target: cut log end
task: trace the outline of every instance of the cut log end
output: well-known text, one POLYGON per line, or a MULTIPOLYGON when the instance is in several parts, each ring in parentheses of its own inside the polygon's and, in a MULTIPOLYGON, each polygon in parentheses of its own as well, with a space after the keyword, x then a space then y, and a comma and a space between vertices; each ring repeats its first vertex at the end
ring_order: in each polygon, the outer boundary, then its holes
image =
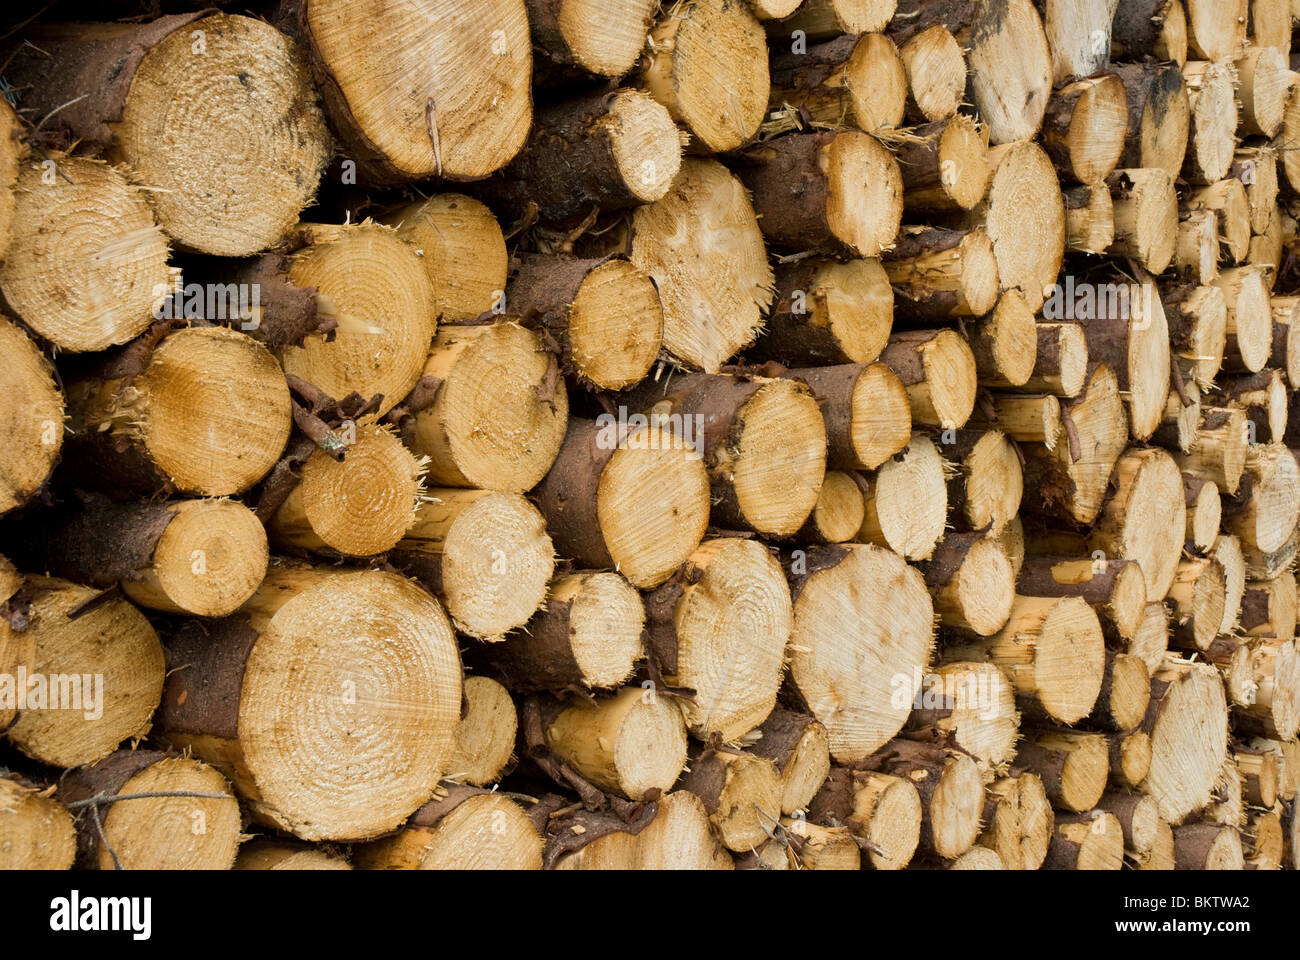
POLYGON ((468 708, 454 731, 455 748, 447 764, 446 779, 482 787, 498 780, 511 760, 515 745, 518 722, 516 709, 509 693, 502 685, 487 677, 471 676, 464 679, 463 692, 468 708))

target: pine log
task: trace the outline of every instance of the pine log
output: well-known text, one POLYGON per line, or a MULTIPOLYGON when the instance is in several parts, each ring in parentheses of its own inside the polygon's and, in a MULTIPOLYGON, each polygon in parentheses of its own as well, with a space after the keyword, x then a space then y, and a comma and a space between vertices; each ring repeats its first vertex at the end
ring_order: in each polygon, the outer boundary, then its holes
POLYGON ((904 189, 904 208, 909 215, 950 213, 974 208, 986 195, 990 179, 987 128, 963 113, 915 128, 912 132, 916 139, 908 139, 899 144, 897 153, 904 189))
POLYGON ((748 751, 777 765, 781 780, 781 811, 786 817, 807 809, 831 771, 828 736, 825 727, 809 715, 798 713, 779 707, 772 711, 758 729, 762 736, 748 751))
POLYGON ((623 688, 612 697, 590 702, 580 699, 545 704, 542 721, 545 744, 576 771, 597 786, 635 800, 643 799, 652 791, 667 791, 677 779, 687 761, 687 736, 682 713, 675 698, 660 696, 653 689, 623 688))
MULTIPOLYGON (((1094 68, 1065 74, 1089 77, 1066 84, 1053 93, 1044 118, 1043 145, 1063 179, 1071 179, 1086 184, 1104 181, 1117 166, 1125 145, 1128 111, 1125 88, 1122 80, 1114 74, 1093 75, 1102 64, 1094 68)), ((1109 3, 1114 0, 1093 0, 1093 5, 1109 3)))
POLYGON ((1126 652, 1140 658, 1145 663, 1149 675, 1160 669, 1168 651, 1170 638, 1171 627, 1168 609, 1160 600, 1146 603, 1137 631, 1121 645, 1126 652))
POLYGON ((992 312, 972 327, 967 328, 969 345, 976 362, 977 380, 981 385, 1016 387, 1024 387, 1032 376, 1037 359, 1038 335, 1034 314, 1028 307, 1018 288, 1003 292, 992 312))
POLYGON ((1149 674, 1144 660, 1138 654, 1119 652, 1110 649, 1106 650, 1106 664, 1102 688, 1090 719, 1097 725, 1114 732, 1123 732, 1132 728, 1142 720, 1149 702, 1149 674))
POLYGON ((1115 59, 1137 60, 1152 53, 1157 60, 1170 60, 1180 66, 1186 61, 1187 35, 1186 17, 1181 0, 1131 0, 1131 2, 1115 4, 1114 17, 1111 26, 1111 56, 1115 59))
POLYGON ((517 712, 509 692, 500 684, 488 677, 470 676, 464 679, 463 688, 464 705, 463 714, 454 731, 455 748, 450 760, 446 779, 482 787, 498 781, 510 765, 515 745, 518 726, 517 712))
POLYGON ((1197 55, 1210 60, 1238 57, 1246 39, 1248 16, 1248 0, 1186 0, 1190 48, 1197 55))
POLYGON ((1193 380, 1201 390, 1209 389, 1222 366, 1227 334, 1227 309, 1223 291, 1216 286, 1197 286, 1189 283, 1161 289, 1161 296, 1165 309, 1174 361, 1178 365, 1184 381, 1193 380))
POLYGON ((807 383, 821 408, 827 439, 827 464, 833 468, 850 470, 874 470, 907 447, 912 435, 912 418, 906 388, 894 371, 884 363, 840 365, 790 370, 787 375, 807 383))
POLYGON ((405 825, 394 835, 357 847, 354 856, 358 869, 408 870, 540 870, 542 866, 543 838, 521 805, 512 798, 464 786, 449 785, 439 788, 433 799, 415 811, 405 825))
POLYGON ((986 779, 1007 768, 1017 753, 1020 715, 1017 711, 1012 686, 998 667, 990 663, 957 661, 942 664, 923 677, 913 700, 914 708, 906 727, 909 739, 921 739, 952 746, 969 754, 976 762, 986 779))
POLYGON ((987 787, 983 818, 984 830, 977 843, 996 851, 1006 869, 1019 870, 1038 870, 1047 854, 1054 827, 1054 814, 1040 778, 1032 773, 1022 772, 1015 776, 999 778, 987 787))
POLYGON ((550 469, 560 449, 568 417, 568 396, 554 356, 547 351, 538 335, 508 320, 490 324, 444 326, 435 338, 423 368, 423 377, 438 380, 433 402, 416 414, 413 441, 415 451, 429 458, 428 479, 434 484, 521 493, 534 487, 550 469))
POLYGON ((1175 857, 1174 836, 1171 826, 1162 819, 1158 819, 1154 843, 1150 851, 1137 859, 1136 869, 1143 870, 1175 870, 1175 857))
POLYGON ((1091 810, 1096 806, 1105 789, 1108 770, 1108 749, 1106 736, 1099 734, 1047 728, 1026 730, 1026 738, 1019 747, 1017 762, 1039 776, 1049 799, 1059 809, 1076 812, 1091 810))
POLYGON ((1282 125, 1286 99, 1291 83, 1291 73, 1286 55, 1274 46, 1255 46, 1246 50, 1236 64, 1239 78, 1238 100, 1242 104, 1238 132, 1243 136, 1261 135, 1271 139, 1282 125))
POLYGON ((782 797, 781 775, 772 761, 741 752, 706 749, 693 755, 678 788, 700 796, 723 847, 736 852, 749 851, 765 839, 774 824, 778 823, 782 797))
POLYGON ((798 837, 797 856, 800 870, 861 870, 861 854, 859 845, 847 827, 831 828, 810 824, 803 820, 783 818, 780 824, 791 834, 798 837))
POLYGON ((818 823, 843 825, 864 842, 864 866, 879 870, 897 870, 905 868, 913 857, 919 841, 923 814, 920 794, 909 778, 881 773, 834 767, 810 806, 809 819, 818 823))
POLYGON ((120 503, 93 496, 52 511, 36 514, 14 532, 22 541, 14 552, 25 567, 42 570, 75 582, 105 589, 120 583, 127 597, 139 605, 168 613, 215 617, 229 615, 250 597, 265 575, 268 561, 267 534, 253 512, 236 500, 208 499, 120 503))
POLYGON ((1247 420, 1246 425, 1248 441, 1252 439, 1257 443, 1281 443, 1285 441, 1289 410, 1289 394, 1283 371, 1275 369, 1265 369, 1259 373, 1222 379, 1209 400, 1219 406, 1239 405, 1245 409, 1247 420))
POLYGON ((157 225, 145 192, 118 169, 95 159, 57 155, 43 164, 26 164, 17 179, 7 255, 0 269, 0 288, 9 307, 37 335, 67 352, 95 351, 129 341, 150 326, 172 288, 176 272, 168 266, 168 243, 157 225))
MULTIPOLYGON (((1037 349, 1033 376, 1023 384, 1024 389, 1035 392, 1042 391, 1068 398, 1077 397, 1089 381, 1088 350, 1084 326, 1076 323, 1039 322, 1036 326, 1037 349)), ((994 381, 995 386, 1012 386, 994 381)), ((1113 380, 1114 374, 1108 371, 1107 377, 1113 380)))
POLYGON ((787 134, 746 151, 737 173, 750 191, 763 235, 773 244, 799 251, 811 249, 874 258, 893 245, 903 211, 903 186, 899 166, 890 151, 869 134, 854 130, 787 134))
POLYGON ((1120 786, 1135 789, 1142 785, 1149 772, 1153 754, 1151 737, 1140 728, 1110 737, 1109 750, 1110 773, 1112 782, 1120 786))
POLYGON ((1103 254, 1115 241, 1115 219, 1114 203, 1109 189, 1104 182, 1063 188, 1066 222, 1066 251, 1076 253, 1103 254))
POLYGON ((811 388, 794 379, 688 373, 645 382, 624 396, 627 408, 645 414, 651 424, 681 425, 693 434, 695 447, 709 473, 714 522, 723 529, 742 529, 777 538, 791 538, 802 526, 815 507, 826 465, 828 435, 811 388))
POLYGON ((952 513, 951 522, 959 529, 987 531, 990 536, 1000 536, 1005 527, 1018 512, 1023 496, 1023 480, 1021 460, 1017 449, 1001 431, 960 430, 940 437, 945 457, 958 468, 958 473, 949 476, 947 501, 952 513))
POLYGON ((975 845, 980 833, 980 820, 984 804, 983 788, 978 767, 972 758, 962 752, 946 750, 940 746, 903 739, 889 741, 880 752, 882 773, 912 781, 921 799, 922 817, 917 853, 951 860, 957 858, 975 845))
POLYGON ((1239 488, 1244 471, 1247 452, 1246 412, 1240 407, 1202 407, 1201 420, 1190 454, 1175 453, 1174 456, 1184 473, 1198 479, 1215 482, 1223 494, 1234 495, 1239 488))
POLYGON ((1210 801, 1211 791, 1227 752, 1227 707, 1222 683, 1216 670, 1210 665, 1178 661, 1170 659, 1153 677, 1151 700, 1142 728, 1151 739, 1151 763, 1143 788, 1157 800, 1162 818, 1177 825, 1210 801))
POLYGON ((791 682, 813 715, 828 728, 831 755, 838 763, 855 763, 879 748, 901 729, 911 709, 910 697, 899 697, 895 676, 909 678, 928 663, 933 641, 932 630, 933 608, 921 574, 892 552, 876 546, 851 544, 810 549, 791 571, 794 600, 794 625, 791 638, 791 682), (879 668, 864 673, 857 665, 863 655, 878 660, 879 668))
POLYGON ((1233 757, 1243 781, 1243 796, 1249 804, 1270 809, 1274 807, 1278 799, 1278 788, 1281 760, 1280 756, 1272 751, 1258 750, 1247 747, 1234 747, 1233 757))
POLYGON ((348 860, 309 845, 262 838, 242 843, 232 870, 352 870, 352 865, 348 860))
POLYGON ((1060 272, 1065 246, 1065 212, 1058 181, 1049 156, 1034 142, 1015 142, 991 150, 989 156, 992 177, 986 200, 972 212, 971 219, 981 221, 993 242, 1001 288, 1005 290, 1019 287, 1031 310, 1038 311, 1060 272))
POLYGON ((50 791, 24 782, 13 773, 0 778, 0 809, 5 813, 0 819, 0 870, 67 870, 72 867, 76 856, 76 834, 71 815, 58 801, 49 795, 50 791))
POLYGON ((854 128, 869 133, 899 126, 903 119, 908 87, 903 59, 892 41, 882 33, 844 34, 801 53, 779 53, 772 60, 769 113, 779 114, 789 108, 799 112, 800 122, 854 128))
POLYGON ((518 254, 512 263, 504 300, 510 310, 535 322, 559 345, 561 366, 581 383, 601 390, 619 390, 637 383, 648 374, 662 346, 663 309, 652 279, 624 258, 596 260, 537 254, 518 254))
POLYGON ((1300 468, 1293 453, 1282 444, 1259 444, 1248 449, 1246 459, 1246 478, 1242 496, 1225 504, 1224 531, 1239 536, 1244 553, 1249 557, 1253 553, 1267 556, 1283 549, 1293 537, 1300 514, 1300 468))
POLYGON ((1044 864, 1044 869, 1067 870, 1121 870, 1123 865, 1124 841, 1122 828, 1113 814, 1097 811, 1058 815, 1044 864))
POLYGON ((1198 551, 1207 552, 1212 549, 1219 535, 1222 515, 1222 499, 1217 486, 1214 482, 1184 474, 1184 489, 1187 508, 1186 538, 1189 544, 1198 551))
POLYGON ((896 375, 906 389, 914 424, 949 430, 962 428, 970 416, 974 408, 977 374, 974 356, 965 338, 952 329, 898 331, 890 336, 888 345, 881 354, 881 359, 896 375))
POLYGON ((855 538, 865 519, 865 505, 858 479, 847 472, 828 470, 823 479, 817 502, 807 521, 794 538, 798 542, 814 544, 827 544, 847 542, 855 538))
POLYGON ((1257 46, 1276 46, 1287 57, 1290 52, 1292 25, 1292 12, 1289 0, 1251 0, 1249 15, 1248 34, 1250 42, 1257 46))
POLYGON ((1215 283, 1223 292, 1226 306, 1226 339, 1224 365, 1229 370, 1255 372, 1262 370, 1268 361, 1272 348, 1272 316, 1269 293, 1263 269, 1255 264, 1223 270, 1215 283))
POLYGON ((1300 694, 1296 683, 1300 678, 1300 655, 1293 640, 1285 638, 1260 640, 1252 645, 1250 665, 1252 673, 1251 685, 1253 689, 1246 705, 1235 711, 1236 726, 1248 733, 1286 741, 1293 739, 1300 728, 1300 694))
POLYGON ((692 367, 715 373, 728 358, 754 340, 771 302, 773 278, 755 209, 742 183, 717 161, 694 159, 684 161, 671 190, 660 200, 637 208, 632 215, 630 239, 623 245, 634 265, 652 277, 658 288, 664 311, 664 347, 670 354, 692 367))
POLYGON ((342 146, 367 182, 388 185, 438 177, 460 181, 480 179, 503 167, 523 145, 532 119, 530 80, 533 56, 525 0, 491 0, 489 7, 468 8, 446 0, 413 8, 385 0, 359 6, 340 0, 303 0, 298 4, 297 31, 310 50, 313 75, 342 146))
POLYGON ((1238 75, 1234 64, 1227 60, 1187 62, 1181 70, 1187 87, 1190 112, 1187 151, 1183 167, 1183 176, 1189 183, 1210 184, 1225 178, 1230 168, 1236 143, 1235 132, 1238 125, 1238 108, 1235 93, 1238 75))
POLYGON ((515 158, 483 188, 481 194, 507 222, 537 218, 546 224, 573 227, 597 210, 619 210, 658 200, 667 193, 681 166, 682 141, 668 108, 640 89, 597 92, 538 109, 530 136, 515 158))
POLYGON ((569 688, 615 688, 631 678, 635 663, 645 654, 641 636, 645 623, 645 609, 640 596, 621 575, 611 572, 587 571, 560 576, 550 584, 545 603, 524 628, 512 631, 500 642, 481 649, 495 672, 512 691, 529 692, 544 690, 559 691, 569 688))
POLYGON ((720 153, 740 147, 757 132, 768 106, 770 86, 767 46, 763 28, 746 3, 727 0, 690 0, 661 18, 650 33, 639 82, 690 133, 692 140, 709 153, 720 153))
POLYGON ((1025 445, 1025 505, 1030 512, 1064 517, 1078 524, 1091 524, 1100 512, 1112 469, 1128 441, 1127 424, 1115 376, 1107 366, 1101 364, 1091 374, 1087 388, 1078 401, 1068 405, 1062 413, 1063 435, 1054 448, 1033 444, 1025 445))
POLYGON ((883 464, 871 477, 861 477, 864 506, 863 523, 856 540, 889 548, 907 559, 924 560, 931 556, 939 539, 943 536, 947 515, 947 495, 944 459, 929 438, 917 432, 904 452, 883 464))
POLYGON ((1179 275, 1203 285, 1212 283, 1219 275, 1218 259, 1220 251, 1219 223, 1215 211, 1203 210, 1184 210, 1180 215, 1172 267, 1179 275))
POLYGON ((1173 644, 1186 649, 1207 650, 1219 631, 1226 607, 1226 573, 1222 564, 1213 558, 1203 557, 1180 561, 1168 598, 1173 610, 1173 644))
MULTIPOLYGON (((552 849, 561 850, 553 862, 556 870, 729 870, 735 867, 730 856, 717 840, 702 801, 689 791, 677 790, 660 800, 652 821, 635 834, 625 829, 602 832, 570 853, 555 845, 557 835, 552 833, 548 856, 552 849)), ((578 822, 568 828, 579 827, 586 836, 595 833, 578 822)), ((566 821, 560 820, 558 830, 563 831, 566 821)))
POLYGON ((560 554, 594 568, 614 568, 640 589, 649 589, 665 582, 698 546, 705 532, 710 506, 708 474, 699 454, 677 433, 653 423, 623 431, 616 422, 606 423, 572 420, 555 465, 537 490, 538 502, 560 554))
POLYGON ((981 533, 964 533, 948 532, 937 546, 923 572, 934 599, 935 610, 943 629, 968 631, 987 637, 1002 628, 1010 617, 1015 586, 1012 564, 996 540, 981 533))
POLYGON ((1053 72, 1050 53, 1041 18, 1029 0, 989 0, 977 6, 970 25, 967 57, 970 89, 974 105, 989 124, 991 141, 997 145, 1031 139, 1039 131, 1051 92, 1053 72))
POLYGON ((1269 366, 1284 370, 1288 384, 1293 389, 1300 388, 1300 297, 1273 296, 1270 301, 1273 315, 1274 327, 1273 349, 1269 359, 1269 366))
POLYGON ((395 229, 398 236, 417 251, 433 286, 435 316, 446 321, 471 320, 496 307, 506 287, 508 260, 505 240, 500 225, 489 209, 476 199, 457 193, 441 193, 401 208, 383 220, 395 229))
POLYGON ((938 121, 954 117, 964 97, 967 78, 967 65, 962 48, 945 25, 936 23, 912 35, 898 46, 907 75, 909 96, 907 109, 909 118, 920 121, 938 121))
POLYGON ((1278 168, 1278 150, 1270 144, 1242 146, 1236 152, 1230 175, 1244 183, 1249 204, 1251 228, 1254 233, 1261 234, 1268 230, 1270 219, 1276 208, 1279 191, 1278 168))
POLYGON ((439 596, 458 632, 493 643, 526 623, 543 606, 555 568, 554 549, 543 515, 523 496, 501 492, 440 488, 427 491, 391 555, 393 564, 411 574, 439 596))
POLYGON ((939 321, 949 317, 982 315, 993 309, 998 300, 997 266, 992 244, 984 230, 978 227, 963 231, 926 227, 905 227, 885 261, 885 269, 896 292, 896 309, 925 321, 939 321))
POLYGON ((110 755, 124 740, 145 737, 162 693, 164 672, 163 651, 151 623, 129 602, 65 580, 28 575, 23 589, 29 605, 29 623, 19 642, 31 645, 30 669, 21 658, 13 675, 0 675, 0 709, 17 710, 17 717, 5 732, 9 742, 22 753, 45 764, 66 768, 92 763, 110 755))
POLYGON ((768 24, 768 30, 774 36, 785 36, 800 30, 810 39, 822 39, 843 34, 856 34, 874 32, 884 29, 896 12, 897 0, 806 0, 789 18, 768 24))
MULTIPOLYGON (((310 205, 333 148, 303 51, 289 37, 261 19, 206 11, 129 24, 51 24, 34 27, 7 60, 6 77, 23 91, 22 109, 31 124, 48 119, 55 134, 84 145, 131 169, 136 183, 149 185, 147 198, 163 230, 182 247, 219 256, 247 256, 278 245, 292 232, 303 209, 310 205)), ((104 237, 128 238, 136 231, 137 257, 162 244, 149 238, 152 220, 114 225, 104 237)), ((153 279, 132 293, 147 296, 153 279)))
POLYGON ((693 690, 693 697, 682 705, 687 727, 694 736, 706 741, 716 734, 724 741, 735 741, 764 722, 773 709, 782 680, 785 651, 790 639, 793 611, 782 567, 758 541, 732 538, 706 540, 686 561, 681 577, 669 581, 647 597, 648 652, 657 662, 667 685, 693 690))
POLYGON ((16 199, 14 189, 17 183, 22 165, 29 155, 30 147, 18 117, 6 98, 0 106, 0 259, 7 254, 11 238, 16 199))
POLYGON ((1097 611, 1113 623, 1120 637, 1133 638, 1139 629, 1147 601, 1146 584, 1139 564, 1130 560, 1111 560, 1104 557, 1083 559, 1032 555, 1026 557, 1016 582, 1016 592, 1026 596, 1055 597, 1077 596, 1092 604, 1097 611))
POLYGON ((1175 858, 1176 869, 1189 870, 1244 870, 1244 857, 1240 833, 1235 826, 1207 823, 1195 823, 1174 827, 1175 858))
POLYGON ((299 288, 315 288, 318 312, 338 325, 329 339, 314 333, 297 346, 284 347, 280 356, 286 372, 317 386, 333 397, 341 398, 354 391, 367 400, 377 394, 383 395, 377 412, 382 416, 398 404, 415 387, 437 326, 434 288, 418 254, 389 227, 369 222, 339 226, 313 225, 306 227, 311 243, 293 255, 288 279, 299 288))
POLYGON ((1101 627, 1096 615, 1084 600, 1078 597, 1041 598, 1016 595, 1008 623, 993 636, 946 648, 944 657, 967 660, 987 660, 1006 670, 1018 695, 1033 701, 1049 716, 1064 723, 1073 723, 1090 713, 1097 699, 1104 676, 1104 645, 1101 627))
POLYGON ((51 362, 19 326, 0 314, 0 354, 7 358, 0 372, 0 396, 5 397, 5 413, 0 418, 0 447, 6 451, 6 466, 0 482, 0 515, 22 506, 43 487, 59 458, 64 440, 64 397, 51 362))
POLYGON ((77 810, 78 864, 87 869, 181 870, 227 870, 233 866, 241 836, 240 808, 228 780, 213 767, 190 757, 169 756, 158 751, 123 749, 94 764, 75 770, 60 782, 58 797, 65 804, 87 804, 77 810))
POLYGON ((1179 174, 1187 153, 1191 119, 1191 109, 1187 87, 1179 65, 1146 61, 1142 63, 1118 65, 1113 69, 1125 84, 1128 106, 1128 139, 1118 165, 1125 168, 1162 169, 1174 177, 1179 174))
POLYGON ((1111 257, 1133 257, 1145 268, 1155 274, 1162 273, 1172 261, 1175 252, 1178 203, 1172 177, 1161 168, 1115 170, 1106 181, 1113 194, 1114 241, 1106 251, 1111 257))
POLYGON ((421 490, 422 462, 404 446, 390 427, 364 422, 355 428, 355 441, 347 445, 344 459, 340 462, 318 446, 301 466, 301 482, 296 485, 266 524, 273 540, 280 546, 315 552, 328 556, 374 556, 394 548, 416 521, 421 490))
POLYGON ((1039 443, 1052 450, 1062 434, 1060 401, 1053 395, 1022 395, 1006 393, 990 393, 988 405, 981 411, 982 403, 977 403, 976 411, 967 425, 969 429, 1001 430, 1009 439, 1022 443, 1039 443))
POLYGON ((534 52, 534 69, 540 71, 549 65, 561 71, 580 71, 600 77, 617 78, 631 70, 641 53, 658 8, 654 0, 637 0, 612 7, 601 0, 526 0, 534 52))
POLYGON ((1185 522, 1182 476, 1173 458, 1162 450, 1151 448, 1144 450, 1132 450, 1119 458, 1113 477, 1116 492, 1103 509, 1096 529, 1090 539, 1091 549, 1102 551, 1105 558, 1119 558, 1137 561, 1145 577, 1148 599, 1157 600, 1167 595, 1173 582, 1182 547, 1185 522))
POLYGON ((1120 825, 1123 835, 1126 854, 1140 861, 1149 855, 1158 842, 1160 821, 1158 806, 1150 796, 1134 791, 1109 789, 1098 802, 1098 808, 1113 815, 1120 825))
POLYGON ((170 666, 156 730, 167 742, 213 764, 229 776, 254 820, 308 840, 362 840, 396 828, 431 794, 451 758, 462 699, 461 669, 453 631, 439 604, 413 583, 391 573, 284 565, 272 567, 261 587, 236 617, 184 626, 168 643, 170 666), (303 744, 313 744, 310 764, 302 761, 303 744))
POLYGON ((1059 0, 1046 0, 1044 7, 1044 27, 1050 51, 1055 82, 1060 83, 1074 77, 1088 77, 1107 67, 1111 47, 1111 30, 1119 0, 1084 0, 1080 2, 1063 2, 1059 0))
POLYGON ((1251 215, 1246 189, 1241 180, 1234 177, 1230 177, 1189 192, 1185 209, 1192 211, 1211 211, 1216 215, 1217 233, 1223 249, 1227 254, 1226 260, 1237 263, 1244 261, 1248 253, 1251 234, 1251 215))
POLYGON ((780 361, 784 365, 870 363, 880 355, 891 332, 895 297, 888 275, 876 259, 854 259, 846 262, 813 257, 777 266, 775 276, 776 291, 775 306, 759 339, 746 355, 755 359, 780 361))

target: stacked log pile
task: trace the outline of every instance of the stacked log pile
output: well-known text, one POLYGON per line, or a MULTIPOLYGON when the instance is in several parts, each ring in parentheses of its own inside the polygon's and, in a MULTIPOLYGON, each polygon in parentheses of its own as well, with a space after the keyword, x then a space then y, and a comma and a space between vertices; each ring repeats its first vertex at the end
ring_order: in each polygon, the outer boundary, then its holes
POLYGON ((0 41, 0 413, 0 866, 107 869, 1294 869, 1300 866, 1300 656, 1296 642, 1300 472, 1300 75, 1290 69, 1295 5, 1276 0, 369 0, 277 0, 238 14, 154 2, 110 4, 121 23, 56 22, 48 12, 0 41))

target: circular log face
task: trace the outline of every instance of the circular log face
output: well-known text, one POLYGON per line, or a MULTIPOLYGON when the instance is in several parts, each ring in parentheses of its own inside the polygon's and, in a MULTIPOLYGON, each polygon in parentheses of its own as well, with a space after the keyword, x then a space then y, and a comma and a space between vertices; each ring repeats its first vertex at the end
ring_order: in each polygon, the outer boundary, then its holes
POLYGON ((181 491, 209 496, 235 495, 246 491, 270 471, 283 452, 291 427, 291 400, 281 367, 263 345, 247 336, 224 327, 188 328, 171 335, 159 346, 137 385, 147 402, 143 418, 143 442, 153 460, 181 491))
POLYGON ((456 0, 438 0, 414 5, 393 0, 316 0, 307 6, 306 24, 317 74, 331 79, 325 86, 330 114, 346 140, 355 140, 375 155, 372 164, 385 180, 416 180, 436 175, 459 180, 481 179, 505 165, 523 145, 532 117, 529 80, 532 54, 525 0, 489 0, 487 4, 466 5, 456 0), (403 37, 403 43, 393 45, 392 37, 403 37))
POLYGON ((51 765, 67 768, 100 761, 127 739, 146 735, 162 694, 164 672, 163 649, 151 624, 133 605, 119 598, 100 604, 72 621, 67 614, 96 597, 99 591, 60 580, 28 576, 27 587, 33 594, 30 632, 35 651, 29 671, 44 678, 45 708, 28 699, 31 709, 22 710, 6 734, 10 742, 27 755, 51 765), (48 709, 57 700, 60 709, 48 709))
POLYGON ((0 315, 0 353, 6 360, 0 367, 0 396, 4 397, 4 415, 0 417, 0 448, 6 452, 6 466, 0 477, 0 515, 21 505, 41 487, 56 462, 63 443, 64 398, 54 379, 52 366, 35 344, 14 324, 0 315))
POLYGON ((6 812, 0 819, 0 870, 66 870, 72 867, 76 853, 76 836, 72 818, 64 807, 56 800, 43 794, 42 790, 25 788, 13 780, 0 777, 0 808, 6 812))
POLYGON ((172 286, 167 240, 158 228, 144 191, 132 184, 122 172, 98 160, 60 156, 54 169, 31 163, 22 170, 15 192, 15 207, 8 253, 0 272, 0 286, 9 305, 37 334, 69 352, 101 350, 132 339, 148 327, 172 286), (53 171, 52 183, 44 180, 53 171))
POLYGON ((1207 803, 1227 751, 1228 716, 1223 684, 1214 668, 1204 664, 1193 664, 1176 673, 1161 671, 1155 679, 1169 686, 1149 709, 1156 712, 1151 731, 1151 761, 1144 787, 1156 798, 1163 819, 1176 824, 1207 803))
POLYGON ((897 676, 910 685, 913 671, 923 669, 931 650, 933 608, 921 574, 888 549, 853 543, 839 562, 809 575, 796 596, 791 665, 792 677, 813 714, 828 728, 832 756, 840 763, 852 763, 869 755, 899 731, 911 709, 911 697, 897 697, 897 676))
POLYGON ((333 146, 312 84, 305 56, 285 34, 260 19, 218 14, 172 32, 146 54, 136 71, 117 132, 122 158, 151 190, 149 197, 164 230, 181 245, 204 253, 225 256, 247 256, 277 245, 288 235, 313 197, 333 146))
POLYGON ((409 581, 392 574, 374 571, 338 574, 297 593, 271 616, 247 660, 240 701, 238 731, 248 773, 259 794, 258 809, 282 828, 304 839, 348 839, 369 837, 395 827, 431 795, 450 758, 461 705, 459 657, 453 631, 438 603, 409 581))

